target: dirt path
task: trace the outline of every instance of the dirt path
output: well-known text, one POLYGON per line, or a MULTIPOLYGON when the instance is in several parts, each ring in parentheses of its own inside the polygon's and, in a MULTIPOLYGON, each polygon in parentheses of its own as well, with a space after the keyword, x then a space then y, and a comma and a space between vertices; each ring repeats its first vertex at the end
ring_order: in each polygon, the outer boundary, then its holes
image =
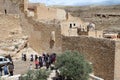
POLYGON ((29 60, 25 61, 23 61, 19 59, 20 60, 14 60, 14 65, 15 67, 14 74, 22 74, 26 73, 29 68, 29 65, 32 64, 33 68, 35 67, 34 64, 34 62, 30 62, 29 60))

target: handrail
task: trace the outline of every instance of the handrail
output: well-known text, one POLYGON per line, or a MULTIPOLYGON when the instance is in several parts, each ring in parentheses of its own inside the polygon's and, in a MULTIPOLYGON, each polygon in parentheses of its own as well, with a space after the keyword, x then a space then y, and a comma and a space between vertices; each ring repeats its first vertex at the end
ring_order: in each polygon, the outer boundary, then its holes
POLYGON ((90 80, 105 80, 92 74, 89 74, 90 80))

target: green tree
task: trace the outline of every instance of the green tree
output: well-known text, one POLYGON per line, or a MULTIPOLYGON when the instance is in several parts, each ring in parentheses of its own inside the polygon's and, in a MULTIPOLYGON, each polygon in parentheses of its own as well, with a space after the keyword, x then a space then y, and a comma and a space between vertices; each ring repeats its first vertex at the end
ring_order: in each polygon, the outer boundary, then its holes
POLYGON ((64 52, 63 54, 57 56, 57 60, 55 64, 55 65, 60 71, 60 75, 66 77, 67 79, 68 80, 88 80, 89 76, 90 75, 88 74, 92 72, 92 68, 90 64, 86 61, 83 55, 78 52, 74 52, 66 51, 68 52, 64 52))

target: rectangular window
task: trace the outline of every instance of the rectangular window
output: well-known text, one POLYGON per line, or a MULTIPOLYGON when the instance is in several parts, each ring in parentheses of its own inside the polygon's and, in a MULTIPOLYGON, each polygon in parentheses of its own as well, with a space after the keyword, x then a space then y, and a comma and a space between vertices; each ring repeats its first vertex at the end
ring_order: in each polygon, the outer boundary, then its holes
POLYGON ((72 24, 70 24, 70 28, 72 28, 72 24))
POLYGON ((0 57, 0 61, 3 61, 2 57, 1 59, 0 57))
POLYGON ((75 24, 74 22, 74 26, 77 26, 75 24))
POLYGON ((7 61, 6 57, 5 59, 4 57, 4 61, 7 61))

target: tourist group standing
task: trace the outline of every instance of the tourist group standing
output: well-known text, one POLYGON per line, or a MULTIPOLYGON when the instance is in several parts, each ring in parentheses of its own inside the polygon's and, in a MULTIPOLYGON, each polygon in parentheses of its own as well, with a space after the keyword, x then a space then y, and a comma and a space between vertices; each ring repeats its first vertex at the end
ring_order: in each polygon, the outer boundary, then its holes
MULTIPOLYGON (((47 53, 43 53, 43 54, 39 56, 36 54, 35 55, 31 54, 30 57, 30 61, 33 62, 34 60, 35 65, 35 69, 41 68, 41 67, 45 66, 47 70, 50 66, 50 65, 54 63, 56 59, 56 53, 48 54, 47 53)), ((26 54, 22 54, 22 60, 25 61, 26 61, 26 54)), ((30 65, 31 67, 31 64, 30 65)))
POLYGON ((54 63, 56 59, 56 54, 54 53, 50 54, 51 55, 47 54, 42 54, 42 56, 39 56, 35 55, 35 67, 36 69, 40 68, 44 66, 46 66, 46 70, 47 69, 51 66, 50 65, 54 63))

